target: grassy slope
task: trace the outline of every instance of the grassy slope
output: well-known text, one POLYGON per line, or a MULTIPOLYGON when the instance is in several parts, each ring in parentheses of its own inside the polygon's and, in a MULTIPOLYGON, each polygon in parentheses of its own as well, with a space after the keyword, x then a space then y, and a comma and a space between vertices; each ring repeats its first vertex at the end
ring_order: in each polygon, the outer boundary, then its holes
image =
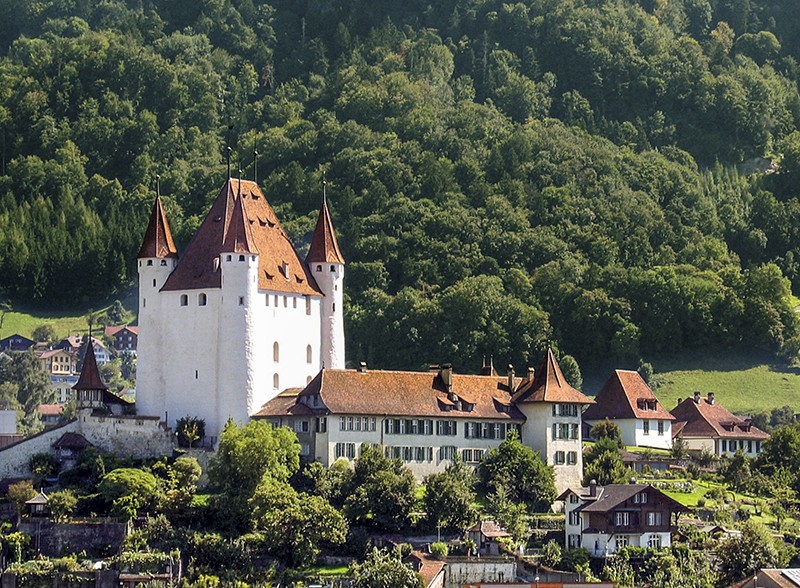
MULTIPOLYGON (((0 333, 1 338, 17 333, 29 338, 34 329, 43 324, 47 324, 53 327, 58 338, 66 337, 72 334, 88 332, 87 316, 89 309, 55 310, 42 310, 26 309, 19 305, 15 305, 14 311, 5 315, 0 333)), ((138 305, 138 294, 134 287, 122 294, 121 300, 129 315, 131 322, 135 324, 138 305)), ((102 313, 108 310, 113 300, 99 301, 94 309, 95 312, 102 313)))

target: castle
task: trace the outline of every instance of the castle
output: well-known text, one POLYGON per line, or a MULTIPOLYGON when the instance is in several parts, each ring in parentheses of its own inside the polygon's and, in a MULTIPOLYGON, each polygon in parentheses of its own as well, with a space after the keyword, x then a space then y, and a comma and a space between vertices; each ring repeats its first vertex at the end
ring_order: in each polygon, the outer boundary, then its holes
POLYGON ((229 178, 182 256, 178 255, 160 197, 156 198, 138 259, 139 285, 139 331, 136 404, 138 414, 158 416, 171 428, 184 416, 204 419, 206 436, 217 437, 229 417, 243 423, 283 389, 307 386, 322 368, 344 368, 343 283, 345 261, 341 253, 324 197, 308 254, 302 261, 256 182, 229 178))

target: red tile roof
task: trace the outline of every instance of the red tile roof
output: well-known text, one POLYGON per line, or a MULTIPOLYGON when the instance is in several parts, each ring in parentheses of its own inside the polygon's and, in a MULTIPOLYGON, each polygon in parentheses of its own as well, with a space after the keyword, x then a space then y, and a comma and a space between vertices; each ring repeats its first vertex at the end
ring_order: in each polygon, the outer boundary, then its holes
POLYGON ((226 235, 234 215, 236 197, 241 182, 241 195, 244 217, 249 225, 252 237, 251 246, 259 255, 258 289, 314 296, 320 296, 321 292, 305 264, 300 260, 295 249, 279 222, 274 212, 256 183, 252 181, 229 179, 223 187, 189 246, 162 289, 169 291, 221 287, 221 275, 216 263, 219 255, 224 252, 226 235))
POLYGON ((768 434, 751 425, 749 421, 736 416, 731 413, 716 401, 712 401, 707 397, 700 397, 697 403, 693 397, 686 399, 670 412, 678 422, 680 435, 684 437, 712 437, 763 440, 769 438, 768 434))
POLYGON ((149 222, 142 245, 138 254, 137 258, 163 258, 178 257, 177 252, 163 208, 160 196, 157 196, 151 214, 149 222))
POLYGON ((616 419, 626 419, 630 418, 674 420, 673 416, 662 406, 638 372, 627 370, 615 370, 595 398, 596 404, 588 408, 584 413, 583 418, 587 420, 600 420, 605 418, 616 419))
POLYGON ((483 535, 490 538, 505 537, 511 536, 509 532, 504 529, 498 522, 491 520, 484 520, 476 524, 467 531, 472 532, 479 532, 483 535))
POLYGON ((345 262, 338 245, 333 225, 328 209, 326 200, 324 198, 313 235, 309 251, 306 257, 306 263, 335 263, 344 264, 345 262))
POLYGON ((438 373, 371 370, 367 371, 323 369, 299 395, 292 393, 283 393, 265 404, 255 417, 284 416, 297 413, 291 411, 302 410, 295 405, 314 406, 311 397, 318 394, 323 405, 315 412, 336 414, 379 415, 510 420, 523 421, 524 417, 518 409, 511 404, 506 378, 453 374, 452 379, 452 392, 462 401, 462 410, 445 410, 455 405, 448 397, 446 386, 438 373), (470 411, 465 410, 467 401, 474 405, 470 411))
POLYGON ((113 337, 118 333, 123 330, 127 330, 134 334, 138 335, 138 326, 106 326, 104 332, 105 336, 109 337, 113 337))
MULTIPOLYGON (((231 219, 225 232, 222 251, 226 252, 241 253, 258 254, 258 250, 255 246, 252 231, 250 225, 246 220, 246 215, 243 204, 243 199, 240 193, 235 199, 231 219)), ((238 182, 239 188, 241 191, 241 182, 238 182)))
POLYGON ((430 555, 418 550, 411 552, 408 558, 411 562, 412 567, 423 579, 425 587, 431 586, 434 581, 442 572, 445 566, 445 562, 437 559, 430 555))
POLYGON ((99 371, 96 361, 93 345, 87 345, 86 355, 85 355, 81 372, 77 383, 71 388, 74 390, 108 390, 101 377, 99 371))
POLYGON ((56 416, 60 415, 63 410, 63 405, 55 404, 41 404, 38 408, 38 412, 43 416, 56 416))
POLYGON ((568 384, 556 360, 553 351, 549 348, 539 367, 535 372, 533 380, 525 380, 514 395, 513 402, 546 402, 594 404, 594 400, 588 397, 568 384))

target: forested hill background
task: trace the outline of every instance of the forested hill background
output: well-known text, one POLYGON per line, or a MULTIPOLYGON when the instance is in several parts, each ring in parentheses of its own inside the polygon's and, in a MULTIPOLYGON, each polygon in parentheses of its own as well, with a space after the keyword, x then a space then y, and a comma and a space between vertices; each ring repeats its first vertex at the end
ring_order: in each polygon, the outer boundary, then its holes
POLYGON ((635 364, 640 357, 686 349, 743 349, 793 357, 800 346, 797 322, 790 301, 791 284, 800 289, 800 64, 800 4, 795 0, 534 0, 509 4, 495 0, 273 0, 0 0, 0 149, 0 284, 13 304, 80 305, 135 281, 135 259, 159 173, 173 231, 184 247, 226 176, 226 145, 252 178, 253 151, 259 151, 259 181, 296 243, 307 241, 319 207, 323 171, 347 267, 349 357, 379 367, 416 368, 430 361, 454 361, 462 372, 476 369, 484 354, 520 366, 531 364, 548 343, 586 363, 603 359, 635 364))

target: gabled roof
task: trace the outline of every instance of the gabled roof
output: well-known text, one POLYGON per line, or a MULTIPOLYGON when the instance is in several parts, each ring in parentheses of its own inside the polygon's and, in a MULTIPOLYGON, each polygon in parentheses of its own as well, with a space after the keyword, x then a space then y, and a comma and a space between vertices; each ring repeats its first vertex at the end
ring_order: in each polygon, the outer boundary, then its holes
MULTIPOLYGON (((579 508, 583 512, 607 513, 613 510, 640 492, 646 492, 650 495, 655 497, 661 502, 666 504, 674 511, 688 511, 689 509, 652 486, 644 484, 610 484, 605 486, 597 486, 596 497, 590 496, 588 490, 584 488, 582 493, 575 492, 582 499, 588 501, 579 508)), ((561 495, 566 496, 567 492, 561 495)))
POLYGON ((36 496, 29 500, 24 503, 30 505, 38 505, 42 504, 43 505, 48 503, 49 499, 42 489, 36 496))
POLYGON ((503 528, 497 521, 489 520, 485 520, 477 523, 467 531, 472 532, 479 532, 486 537, 492 538, 509 537, 510 533, 503 528))
POLYGON ((35 344, 34 341, 17 333, 11 335, 0 340, 0 349, 19 350, 27 349, 35 344))
MULTIPOLYGON (((79 350, 83 342, 83 337, 79 335, 71 335, 61 340, 57 345, 57 347, 63 349, 79 350)), ((102 349, 106 349, 105 344, 100 340, 91 336, 92 346, 96 346, 102 349)))
POLYGON ((86 345, 86 353, 80 375, 77 383, 71 388, 74 390, 100 390, 107 391, 108 389, 104 383, 100 375, 95 356, 93 345, 86 345))
POLYGON ((734 415, 714 400, 707 397, 699 397, 697 403, 693 397, 688 397, 670 412, 680 424, 678 430, 681 437, 690 437, 729 438, 763 440, 769 438, 769 435, 751 424, 749 420, 743 419, 734 415))
POLYGON ((64 354, 71 357, 75 356, 77 352, 70 349, 57 348, 55 349, 48 349, 36 352, 37 356, 41 359, 48 359, 54 356, 64 354))
POLYGON ((126 330, 133 334, 138 335, 138 326, 129 326, 109 326, 105 327, 104 333, 107 337, 111 337, 116 336, 120 332, 126 330))
POLYGON ((63 410, 63 405, 55 404, 40 404, 37 409, 40 415, 45 416, 57 416, 61 414, 63 410))
POLYGON ((240 192, 244 224, 250 228, 252 237, 250 247, 259 254, 258 289, 321 297, 321 292, 305 264, 300 260, 295 249, 263 194, 255 182, 245 180, 229 179, 222 188, 196 234, 161 290, 170 291, 221 287, 221 273, 216 263, 220 254, 225 252, 225 242, 234 214, 236 200, 240 192))
POLYGON ((66 432, 57 441, 53 443, 52 447, 56 449, 72 449, 81 450, 93 446, 83 435, 73 432, 66 432))
POLYGON ((339 248, 332 222, 327 205, 327 201, 324 197, 323 200, 317 222, 313 235, 309 251, 306 257, 306 263, 315 263, 319 262, 345 264, 344 259, 339 248))
POLYGON ((662 406, 638 372, 627 370, 615 370, 595 398, 596 404, 591 406, 585 411, 583 418, 589 420, 638 418, 643 419, 675 420, 673 416, 662 406))
POLYGON ((157 196, 153 206, 145 236, 137 258, 173 258, 178 257, 177 249, 174 243, 162 204, 160 196, 157 196))
MULTIPOLYGON (((258 254, 258 250, 255 246, 252 231, 250 225, 246 220, 246 215, 243 205, 243 199, 240 193, 235 199, 231 219, 226 229, 223 244, 223 252, 258 254)), ((239 182, 239 188, 241 188, 241 182, 239 182)))
POLYGON ((533 380, 524 381, 512 398, 513 403, 526 402, 546 402, 594 404, 594 400, 588 397, 568 384, 553 354, 552 349, 549 348, 539 367, 535 372, 533 380))
POLYGON ((456 410, 456 401, 449 399, 447 388, 439 373, 368 370, 369 371, 323 369, 300 394, 285 392, 265 404, 253 417, 289 416, 306 410, 320 414, 383 415, 404 416, 509 420, 524 421, 524 415, 510 403, 510 393, 506 378, 452 374, 452 392, 462 403, 462 410, 456 410), (317 395, 320 401, 317 408, 312 400, 317 395), (472 410, 466 410, 466 404, 472 404, 472 410))

